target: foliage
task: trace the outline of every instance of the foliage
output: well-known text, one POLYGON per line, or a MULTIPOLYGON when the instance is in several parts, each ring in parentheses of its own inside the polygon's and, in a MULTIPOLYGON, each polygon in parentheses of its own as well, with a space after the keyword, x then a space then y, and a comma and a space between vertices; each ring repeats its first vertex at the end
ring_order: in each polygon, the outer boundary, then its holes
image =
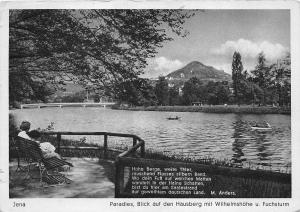
POLYGON ((203 94, 204 88, 203 84, 198 78, 194 77, 193 77, 184 83, 183 92, 183 100, 185 105, 191 105, 193 101, 194 102, 201 102, 205 100, 205 97, 201 94, 203 94))
POLYGON ((16 106, 14 102, 21 102, 34 103, 40 101, 47 102, 47 97, 53 94, 55 89, 51 89, 47 84, 47 82, 43 81, 35 81, 31 76, 26 73, 19 73, 13 72, 9 74, 9 99, 10 105, 16 106))
POLYGON ((168 105, 179 105, 181 102, 182 101, 179 94, 179 89, 176 87, 173 87, 169 88, 169 101, 168 105))
POLYGON ((241 83, 240 83, 242 78, 243 64, 242 66, 241 56, 239 52, 234 52, 233 56, 232 67, 232 74, 233 86, 234 96, 237 103, 240 104, 240 93, 242 89, 241 87, 241 83))
POLYGON ((134 80, 128 80, 115 85, 115 98, 122 102, 126 102, 132 105, 138 106, 142 105, 146 106, 155 104, 156 102, 156 98, 154 93, 154 89, 150 84, 149 80, 140 78, 138 78, 134 80))
POLYGON ((205 85, 202 81, 195 77, 193 77, 184 84, 183 91, 183 97, 184 105, 190 105, 194 102, 200 102, 203 104, 205 103, 214 105, 227 103, 229 99, 230 95, 229 86, 227 82, 216 82, 210 81, 206 84, 205 85))
POLYGON ((113 84, 137 78, 147 64, 147 58, 156 56, 157 48, 162 47, 163 43, 173 39, 166 33, 173 31, 176 35, 184 36, 188 33, 181 27, 193 14, 183 10, 64 10, 10 10, 9 17, 9 62, 10 84, 10 102, 21 101, 25 98, 43 98, 47 93, 39 96, 40 88, 49 86, 58 90, 67 79, 85 86, 89 84, 99 88, 114 88, 113 84), (35 89, 38 84, 39 89, 35 89))
POLYGON ((288 53, 285 58, 281 60, 276 64, 271 65, 271 69, 272 79, 271 86, 276 92, 276 101, 277 99, 279 105, 281 106, 286 105, 290 105, 291 89, 291 65, 290 54, 288 53))
POLYGON ((266 100, 267 90, 270 85, 271 76, 270 73, 270 67, 266 64, 266 60, 265 56, 263 52, 259 53, 257 61, 258 62, 255 68, 252 72, 253 76, 253 80, 263 91, 262 100, 261 98, 261 102, 264 106, 266 104, 266 100))
POLYGON ((101 99, 99 94, 95 94, 94 96, 93 94, 93 98, 94 102, 100 102, 101 99))
POLYGON ((158 104, 161 105, 168 105, 169 103, 168 98, 169 100, 169 91, 168 82, 165 78, 165 77, 160 76, 162 77, 159 77, 157 84, 156 82, 155 90, 155 94, 157 98, 158 104))
POLYGON ((79 91, 81 92, 77 92, 73 94, 61 96, 62 97, 58 97, 54 99, 54 102, 66 102, 64 103, 71 102, 84 102, 84 101, 86 98, 86 92, 84 91, 79 91))
POLYGON ((260 107, 249 105, 243 105, 239 106, 235 105, 218 105, 214 106, 208 105, 205 105, 201 106, 157 106, 141 107, 125 108, 121 108, 124 109, 134 111, 157 111, 178 112, 195 112, 216 113, 221 113, 254 114, 283 114, 290 115, 291 113, 291 108, 289 107, 280 107, 260 106, 260 107))
POLYGON ((218 104, 223 104, 228 103, 230 95, 230 93, 229 86, 223 83, 218 82, 214 84, 216 85, 215 92, 216 98, 215 103, 218 104))
POLYGON ((250 73, 253 75, 248 78, 248 81, 256 86, 256 90, 254 92, 255 98, 255 102, 258 102, 259 105, 273 104, 274 105, 278 104, 281 106, 290 105, 290 92, 291 86, 290 82, 291 78, 290 55, 288 52, 287 56, 277 61, 277 63, 268 65, 265 56, 262 51, 258 56, 258 60, 255 69, 250 73))
POLYGON ((19 130, 16 124, 15 119, 13 115, 13 114, 10 113, 9 116, 9 135, 10 139, 12 137, 18 136, 17 135, 19 131, 19 130))

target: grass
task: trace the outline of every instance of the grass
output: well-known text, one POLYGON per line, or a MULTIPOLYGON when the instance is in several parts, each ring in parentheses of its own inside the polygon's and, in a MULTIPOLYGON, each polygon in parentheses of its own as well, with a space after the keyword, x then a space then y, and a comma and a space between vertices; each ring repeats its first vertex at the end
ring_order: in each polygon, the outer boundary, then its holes
POLYGON ((289 107, 278 107, 262 106, 258 107, 258 106, 243 105, 239 106, 235 105, 230 105, 226 106, 222 105, 216 105, 210 106, 206 105, 204 106, 160 106, 138 107, 130 107, 128 108, 124 107, 120 107, 118 108, 114 107, 114 109, 130 110, 135 111, 158 111, 179 112, 195 112, 216 113, 235 113, 256 114, 291 114, 291 108, 289 107))
POLYGON ((284 168, 279 169, 275 170, 271 166, 265 167, 258 166, 249 162, 242 164, 237 164, 228 159, 218 159, 206 156, 207 157, 197 157, 183 154, 166 151, 160 151, 153 149, 147 149, 145 153, 145 158, 150 159, 162 160, 169 161, 179 162, 194 163, 199 164, 216 166, 225 167, 240 168, 252 170, 261 170, 266 171, 283 173, 290 174, 291 172, 291 167, 287 166, 284 168))

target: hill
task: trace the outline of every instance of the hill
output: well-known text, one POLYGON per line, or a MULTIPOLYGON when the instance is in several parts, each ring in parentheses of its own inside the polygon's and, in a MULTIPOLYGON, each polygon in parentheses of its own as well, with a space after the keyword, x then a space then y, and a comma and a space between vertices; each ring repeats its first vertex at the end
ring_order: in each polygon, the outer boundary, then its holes
POLYGON ((188 80, 192 77, 196 77, 201 80, 204 81, 231 81, 231 75, 221 70, 218 70, 211 66, 207 66, 197 61, 193 61, 182 68, 175 71, 167 75, 166 78, 171 81, 181 81, 183 82, 188 80))

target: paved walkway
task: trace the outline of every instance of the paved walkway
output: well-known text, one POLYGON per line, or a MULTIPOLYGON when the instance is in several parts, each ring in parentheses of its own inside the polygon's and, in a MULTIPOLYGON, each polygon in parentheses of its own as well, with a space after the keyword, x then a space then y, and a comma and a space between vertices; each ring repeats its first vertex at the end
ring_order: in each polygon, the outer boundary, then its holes
POLYGON ((114 172, 112 163, 107 161, 96 159, 72 158, 67 158, 67 161, 71 162, 74 166, 70 170, 62 172, 67 177, 73 181, 72 183, 63 185, 55 186, 41 185, 38 179, 33 179, 34 176, 38 176, 38 170, 33 171, 30 177, 25 178, 25 172, 21 171, 15 172, 17 165, 17 161, 10 162, 10 198, 114 198, 114 185, 113 181, 114 177, 113 174, 114 172))

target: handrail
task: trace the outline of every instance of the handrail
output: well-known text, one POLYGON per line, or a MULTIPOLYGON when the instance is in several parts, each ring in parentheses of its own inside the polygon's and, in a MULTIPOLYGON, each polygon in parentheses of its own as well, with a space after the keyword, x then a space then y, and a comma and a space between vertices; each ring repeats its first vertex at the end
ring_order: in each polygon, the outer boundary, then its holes
POLYGON ((63 149, 67 148, 71 149, 73 147, 61 147, 61 135, 103 135, 104 137, 104 158, 108 157, 107 156, 108 144, 107 146, 108 140, 108 136, 117 137, 128 137, 133 139, 133 145, 128 150, 123 152, 116 157, 115 162, 115 197, 119 197, 122 187, 121 185, 124 183, 124 168, 120 163, 120 158, 123 158, 131 153, 135 152, 139 147, 140 149, 140 157, 143 158, 145 157, 145 141, 139 137, 135 135, 131 134, 118 133, 104 132, 77 132, 63 131, 59 132, 53 131, 47 131, 43 132, 43 134, 52 135, 57 135, 57 150, 59 154, 61 148, 63 149))
POLYGON ((136 135, 130 134, 119 133, 105 132, 79 132, 63 131, 58 131, 60 132, 54 131, 46 131, 44 132, 43 133, 43 134, 47 134, 51 135, 55 134, 68 135, 105 135, 119 137, 137 137, 136 135))
POLYGON ((133 146, 126 151, 122 153, 117 156, 116 160, 118 160, 118 157, 122 157, 126 156, 131 153, 135 151, 139 148, 141 148, 141 157, 144 157, 145 153, 145 141, 139 137, 133 134, 118 133, 106 132, 80 132, 62 131, 46 131, 41 133, 51 135, 57 135, 57 150, 59 154, 61 147, 60 142, 61 144, 61 135, 103 135, 104 137, 104 152, 106 152, 108 150, 107 145, 108 140, 108 136, 115 137, 123 137, 132 138, 133 140, 133 146))
MULTIPOLYGON (((142 150, 144 147, 143 147, 145 143, 144 140, 140 139, 137 140, 141 141, 135 145, 128 150, 118 155, 117 157, 124 157, 135 151, 136 151, 140 146, 142 150)), ((141 153, 141 156, 144 157, 144 153, 145 152, 141 153)))
POLYGON ((67 102, 68 103, 64 102, 60 103, 38 103, 22 104, 20 105, 21 109, 26 108, 39 107, 37 108, 44 107, 59 107, 76 106, 95 106, 111 106, 117 104, 114 102, 67 102))

